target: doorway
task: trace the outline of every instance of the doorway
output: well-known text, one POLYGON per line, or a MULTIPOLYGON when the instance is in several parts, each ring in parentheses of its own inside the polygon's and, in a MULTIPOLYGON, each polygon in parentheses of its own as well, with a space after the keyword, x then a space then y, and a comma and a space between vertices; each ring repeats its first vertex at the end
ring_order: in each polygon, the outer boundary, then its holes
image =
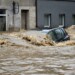
POLYGON ((21 10, 21 28, 24 29, 28 29, 28 21, 29 13, 28 15, 29 11, 27 10, 21 10))

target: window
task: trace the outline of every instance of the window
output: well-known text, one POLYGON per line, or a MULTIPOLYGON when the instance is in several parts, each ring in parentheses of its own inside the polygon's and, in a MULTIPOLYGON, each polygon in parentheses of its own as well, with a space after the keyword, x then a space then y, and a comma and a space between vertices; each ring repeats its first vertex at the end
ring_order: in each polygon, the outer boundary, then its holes
POLYGON ((73 23, 75 26, 75 15, 73 15, 73 23))
POLYGON ((6 14, 6 13, 5 9, 0 9, 0 14, 6 14))
POLYGON ((5 31, 6 29, 6 10, 4 9, 0 9, 0 31, 5 31))
POLYGON ((59 17, 59 25, 63 25, 64 27, 65 23, 65 14, 60 14, 59 17))
POLYGON ((6 17, 4 16, 0 16, 0 31, 5 31, 6 29, 6 17))
POLYGON ((51 14, 47 14, 46 16, 45 14, 45 23, 44 27, 50 27, 51 23, 51 14))

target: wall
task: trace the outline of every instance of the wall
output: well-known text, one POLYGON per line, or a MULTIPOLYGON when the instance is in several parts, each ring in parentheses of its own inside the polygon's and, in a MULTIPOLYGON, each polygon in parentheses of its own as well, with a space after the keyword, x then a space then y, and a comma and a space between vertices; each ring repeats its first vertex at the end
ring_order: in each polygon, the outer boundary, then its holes
POLYGON ((51 14, 51 28, 56 27, 60 26, 59 25, 59 14, 65 14, 65 23, 66 21, 65 26, 67 26, 74 24, 73 23, 72 14, 75 14, 75 2, 65 1, 57 1, 43 0, 37 0, 37 26, 40 28, 44 28, 44 14, 51 14))
POLYGON ((35 0, 0 0, 0 5, 7 6, 11 5, 13 1, 17 2, 21 5, 19 6, 30 6, 28 5, 33 6, 35 6, 35 0))

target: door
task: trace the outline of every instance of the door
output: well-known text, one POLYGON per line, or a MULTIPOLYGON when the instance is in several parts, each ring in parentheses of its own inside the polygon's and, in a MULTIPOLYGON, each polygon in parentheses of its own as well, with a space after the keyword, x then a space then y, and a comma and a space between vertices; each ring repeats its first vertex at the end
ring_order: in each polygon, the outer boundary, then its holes
POLYGON ((28 10, 22 10, 21 13, 21 26, 22 24, 21 28, 23 29, 27 29, 28 27, 28 10))

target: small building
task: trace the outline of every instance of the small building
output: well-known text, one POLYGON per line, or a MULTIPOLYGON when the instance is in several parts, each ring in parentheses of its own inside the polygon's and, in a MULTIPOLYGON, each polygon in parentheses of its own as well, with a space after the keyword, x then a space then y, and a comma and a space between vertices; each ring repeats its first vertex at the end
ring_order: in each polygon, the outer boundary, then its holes
POLYGON ((36 13, 35 4, 35 0, 0 0, 0 31, 5 31, 12 30, 10 31, 15 30, 17 30, 15 31, 22 29, 35 29, 36 25, 36 13))
POLYGON ((71 25, 75 25, 75 0, 37 0, 37 18, 36 16, 37 22, 37 27, 41 29, 46 28, 52 28, 61 26, 66 27, 71 25))

